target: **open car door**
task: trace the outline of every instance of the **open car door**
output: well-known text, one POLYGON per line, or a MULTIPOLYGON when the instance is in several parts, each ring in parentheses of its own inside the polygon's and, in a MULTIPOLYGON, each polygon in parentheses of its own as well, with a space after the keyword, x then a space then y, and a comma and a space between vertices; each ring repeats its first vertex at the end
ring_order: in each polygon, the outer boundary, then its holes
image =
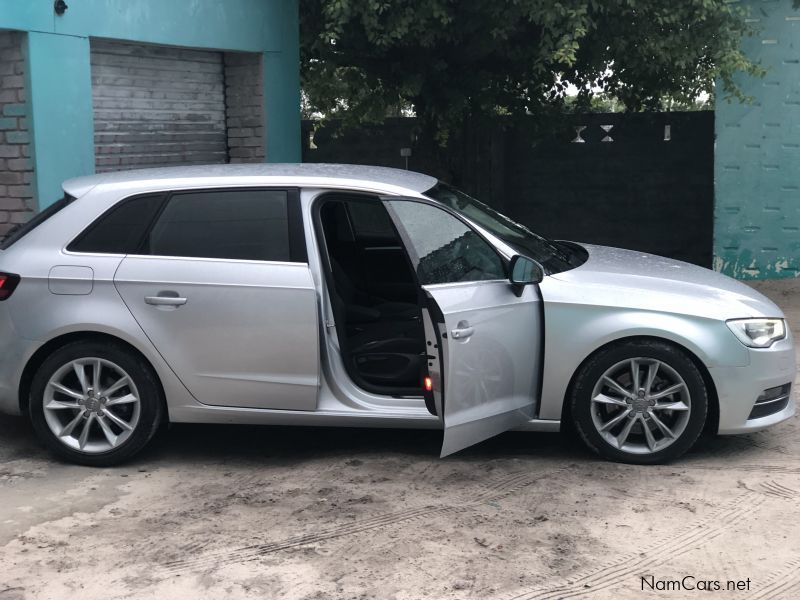
POLYGON ((443 420, 444 436, 441 456, 445 456, 523 424, 532 418, 538 396, 542 356, 542 314, 537 286, 528 286, 515 290, 508 279, 505 262, 493 247, 459 216, 435 203, 419 199, 390 197, 382 199, 402 238, 427 303, 423 308, 429 358, 428 366, 436 414, 443 420))

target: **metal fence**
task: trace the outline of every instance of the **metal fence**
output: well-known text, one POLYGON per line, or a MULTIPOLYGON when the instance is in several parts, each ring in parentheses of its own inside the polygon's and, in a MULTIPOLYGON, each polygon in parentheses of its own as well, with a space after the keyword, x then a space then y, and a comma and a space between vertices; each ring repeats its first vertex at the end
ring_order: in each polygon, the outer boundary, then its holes
POLYGON ((307 120, 303 126, 303 161, 308 162, 329 162, 383 165, 425 172, 447 180, 545 236, 646 251, 711 267, 713 239, 713 169, 714 123, 713 111, 695 112, 569 115, 547 122, 534 118, 481 125, 472 124, 451 137, 449 144, 438 150, 416 140, 417 122, 412 118, 390 119, 379 125, 341 131, 336 123, 322 128, 307 120))

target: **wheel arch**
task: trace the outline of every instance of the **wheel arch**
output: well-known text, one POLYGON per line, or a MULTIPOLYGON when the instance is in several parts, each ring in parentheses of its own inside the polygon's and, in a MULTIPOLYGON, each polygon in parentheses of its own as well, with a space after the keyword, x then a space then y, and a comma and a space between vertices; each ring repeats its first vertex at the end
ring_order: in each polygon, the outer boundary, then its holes
POLYGON ((717 433, 719 421, 719 398, 716 386, 707 367, 697 354, 686 346, 668 338, 655 335, 631 335, 609 341, 595 349, 582 360, 574 371, 565 390, 562 401, 561 424, 562 430, 572 430, 572 421, 571 408, 569 400, 579 373, 587 362, 599 353, 613 346, 617 346, 636 341, 652 341, 666 344, 682 352, 694 363, 701 375, 707 391, 709 403, 707 416, 704 430, 711 433, 717 433))
POLYGON ((160 400, 163 408, 163 414, 168 420, 168 407, 164 385, 158 372, 150 359, 136 346, 118 336, 104 332, 87 330, 64 333, 51 339, 38 348, 28 360, 22 372, 20 379, 18 395, 19 408, 22 414, 27 414, 31 385, 36 372, 46 359, 55 351, 71 343, 78 342, 95 341, 103 343, 109 343, 119 346, 141 358, 151 370, 159 389, 160 400))

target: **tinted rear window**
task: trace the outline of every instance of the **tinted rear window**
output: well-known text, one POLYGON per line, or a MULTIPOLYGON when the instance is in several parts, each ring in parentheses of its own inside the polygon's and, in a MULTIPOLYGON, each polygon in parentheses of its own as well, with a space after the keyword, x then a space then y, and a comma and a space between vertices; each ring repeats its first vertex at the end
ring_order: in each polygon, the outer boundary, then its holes
POLYGON ((38 213, 34 215, 25 223, 16 226, 7 233, 0 243, 0 250, 5 250, 21 239, 26 235, 48 219, 70 204, 75 198, 69 195, 65 196, 38 213))
POLYGON ((75 240, 68 246, 68 250, 75 252, 121 254, 127 254, 136 253, 146 232, 161 204, 163 198, 163 194, 157 194, 131 198, 124 200, 100 217, 75 240))
POLYGON ((271 261, 290 261, 289 224, 287 204, 289 196, 285 190, 222 190, 214 191, 180 193, 172 196, 150 232, 144 250, 146 254, 165 256, 271 261))

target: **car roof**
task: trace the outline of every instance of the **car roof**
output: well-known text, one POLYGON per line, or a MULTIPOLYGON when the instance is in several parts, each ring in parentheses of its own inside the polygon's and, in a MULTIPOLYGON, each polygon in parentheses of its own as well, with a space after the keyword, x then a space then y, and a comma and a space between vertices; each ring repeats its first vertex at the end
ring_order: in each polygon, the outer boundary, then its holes
POLYGON ((437 184, 436 178, 416 172, 384 167, 358 165, 311 163, 260 163, 256 164, 225 164, 170 167, 112 172, 70 179, 63 183, 64 192, 78 198, 97 186, 112 187, 129 190, 139 188, 143 189, 194 186, 257 185, 288 185, 302 187, 337 187, 375 189, 398 192, 407 191, 422 193, 437 184))

